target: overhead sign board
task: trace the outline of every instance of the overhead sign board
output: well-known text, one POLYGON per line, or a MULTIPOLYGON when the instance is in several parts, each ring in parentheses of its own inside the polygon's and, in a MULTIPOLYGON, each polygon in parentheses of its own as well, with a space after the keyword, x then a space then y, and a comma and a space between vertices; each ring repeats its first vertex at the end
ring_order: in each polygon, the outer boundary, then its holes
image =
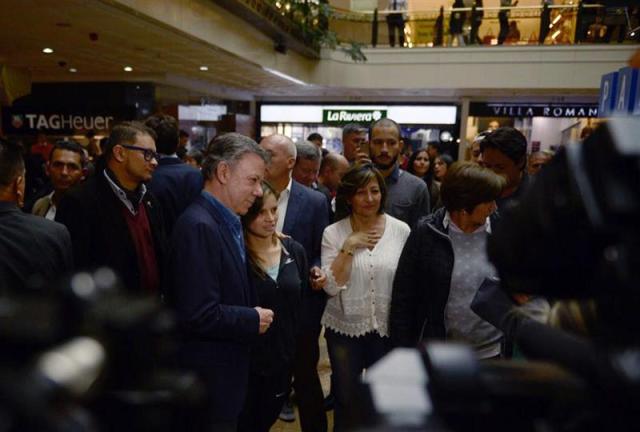
POLYGON ((613 72, 602 76, 600 89, 599 108, 599 117, 607 117, 611 115, 615 107, 615 101, 617 93, 618 72, 613 72))
POLYGON ((129 116, 122 112, 99 112, 89 113, 77 111, 57 112, 26 108, 3 108, 2 113, 2 123, 4 131, 8 134, 18 135, 25 134, 33 134, 40 132, 51 134, 70 134, 75 132, 92 130, 97 133, 107 133, 117 121, 134 119, 135 110, 131 108, 129 116))
POLYGON ((261 104, 260 109, 260 123, 318 124, 341 125, 352 122, 367 126, 372 122, 386 117, 392 119, 402 125, 452 125, 457 123, 458 109, 456 105, 297 105, 275 104, 261 104))
POLYGON ((598 117, 598 106, 595 104, 530 104, 508 103, 489 103, 473 102, 470 104, 469 115, 481 117, 553 117, 557 118, 576 117, 598 117))
POLYGON ((371 123, 381 119, 387 117, 387 110, 356 110, 334 109, 325 109, 323 112, 323 124, 330 125, 340 125, 350 123, 370 124, 371 123))
POLYGON ((628 114, 633 112, 636 104, 637 94, 638 69, 636 69, 629 67, 619 69, 616 89, 615 110, 615 114, 628 114))

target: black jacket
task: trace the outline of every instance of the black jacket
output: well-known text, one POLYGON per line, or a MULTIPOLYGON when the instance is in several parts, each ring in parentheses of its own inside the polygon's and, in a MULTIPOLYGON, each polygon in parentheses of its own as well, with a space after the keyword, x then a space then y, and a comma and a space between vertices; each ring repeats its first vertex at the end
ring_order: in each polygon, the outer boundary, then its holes
MULTIPOLYGON (((448 300, 454 261, 454 252, 448 232, 443 223, 446 212, 445 208, 440 208, 430 215, 420 220, 412 231, 405 245, 399 261, 394 281, 389 321, 390 335, 395 345, 413 347, 421 340, 433 338, 444 339, 446 335, 445 328, 445 308, 448 300)), ((496 212, 491 217, 491 224, 494 225, 498 216, 496 212)))
POLYGON ((309 269, 304 249, 299 243, 290 238, 284 238, 282 242, 283 248, 281 255, 278 278, 276 282, 268 276, 261 277, 255 270, 250 269, 250 279, 255 288, 258 300, 258 306, 274 310, 274 320, 267 332, 259 337, 257 342, 252 349, 251 364, 252 373, 268 376, 278 373, 291 367, 295 350, 296 335, 300 326, 300 311, 303 291, 307 289, 309 269))
POLYGON ((199 196, 203 188, 203 178, 199 170, 183 162, 176 157, 164 157, 159 160, 158 165, 148 186, 149 190, 158 201, 161 206, 164 224, 164 230, 169 239, 173 226, 180 215, 191 203, 195 198, 199 196))
POLYGON ((42 282, 46 284, 56 283, 60 278, 72 270, 73 263, 70 237, 66 228, 62 225, 34 215, 23 213, 14 203, 6 202, 0 202, 0 296, 12 293, 22 293, 27 284, 42 282))
MULTIPOLYGON (((136 250, 122 211, 124 206, 111 188, 102 171, 98 170, 87 180, 67 192, 61 201, 56 214, 56 220, 66 226, 71 236, 76 270, 90 270, 104 265, 116 271, 128 291, 140 292, 140 274, 136 250)), ((165 245, 166 241, 160 207, 151 194, 147 192, 143 198, 152 234, 161 285, 163 280, 163 268, 165 245)))

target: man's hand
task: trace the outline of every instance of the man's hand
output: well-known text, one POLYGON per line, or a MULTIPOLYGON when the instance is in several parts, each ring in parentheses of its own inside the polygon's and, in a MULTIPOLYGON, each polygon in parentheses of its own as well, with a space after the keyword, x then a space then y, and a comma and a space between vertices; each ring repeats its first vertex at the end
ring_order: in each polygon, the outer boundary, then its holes
POLYGON ((264 334, 269 328, 272 322, 273 322, 274 314, 272 310, 259 307, 253 308, 258 312, 259 316, 259 334, 264 334))
POLYGON ((320 268, 315 266, 310 269, 310 276, 311 288, 315 291, 319 291, 323 289, 326 284, 327 278, 325 272, 320 268))
POLYGON ((368 164, 372 163, 369 154, 360 151, 356 153, 356 163, 361 164, 368 164))

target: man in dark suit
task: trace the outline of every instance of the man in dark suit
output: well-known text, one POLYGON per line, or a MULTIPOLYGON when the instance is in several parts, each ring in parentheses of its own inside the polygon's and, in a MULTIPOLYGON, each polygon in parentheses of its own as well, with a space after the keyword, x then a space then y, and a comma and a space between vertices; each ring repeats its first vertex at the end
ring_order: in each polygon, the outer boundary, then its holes
POLYGON ((294 362, 294 386, 297 397, 302 431, 327 431, 327 422, 323 404, 323 395, 317 371, 319 356, 318 340, 321 328, 320 321, 326 302, 326 296, 322 288, 325 282, 325 277, 320 270, 320 261, 322 234, 329 221, 329 215, 326 199, 323 194, 302 185, 290 177, 295 164, 297 152, 295 144, 288 137, 281 135, 273 135, 263 139, 260 144, 272 157, 267 169, 267 179, 279 193, 277 230, 290 236, 305 248, 310 267, 311 290, 304 292, 301 315, 302 323, 296 342, 296 352, 294 362))
POLYGON ((263 179, 267 154, 252 140, 235 132, 217 137, 210 145, 203 163, 204 190, 177 220, 172 234, 169 265, 171 270, 169 302, 175 309, 182 335, 178 362, 183 366, 198 372, 208 391, 209 398, 204 418, 197 420, 205 424, 189 425, 184 430, 203 429, 214 431, 236 431, 238 417, 244 403, 248 382, 250 342, 267 330, 273 319, 273 311, 255 306, 256 294, 249 282, 246 251, 239 216, 246 213, 256 198, 262 195, 261 183, 263 179))
POLYGON ((202 175, 199 170, 183 162, 176 154, 180 138, 178 124, 175 118, 167 115, 157 114, 145 119, 145 125, 156 132, 156 147, 160 157, 157 167, 149 184, 149 189, 161 205, 166 235, 170 236, 174 224, 177 218, 200 193, 203 185, 202 175))
POLYGON ((0 139, 0 296, 15 292, 20 292, 27 286, 39 287, 46 283, 55 282, 72 268, 71 240, 67 229, 61 225, 43 218, 24 213, 19 209, 24 205, 25 185, 25 166, 20 147, 0 139))
POLYGON ((153 131, 139 122, 126 122, 115 126, 112 131, 104 155, 107 165, 97 167, 95 174, 86 181, 66 193, 57 209, 56 220, 64 224, 70 232, 77 269, 89 269, 102 266, 110 267, 118 274, 127 290, 133 292, 159 294, 165 237, 160 206, 146 189, 145 182, 149 181, 158 163, 153 131))

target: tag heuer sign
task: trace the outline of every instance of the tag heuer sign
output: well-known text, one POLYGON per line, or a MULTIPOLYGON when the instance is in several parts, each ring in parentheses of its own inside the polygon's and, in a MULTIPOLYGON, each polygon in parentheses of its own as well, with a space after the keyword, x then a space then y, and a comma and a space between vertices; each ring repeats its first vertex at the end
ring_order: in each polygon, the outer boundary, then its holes
POLYGON ((387 110, 350 110, 326 109, 323 112, 323 124, 336 124, 359 123, 364 125, 381 119, 387 116, 387 110))

